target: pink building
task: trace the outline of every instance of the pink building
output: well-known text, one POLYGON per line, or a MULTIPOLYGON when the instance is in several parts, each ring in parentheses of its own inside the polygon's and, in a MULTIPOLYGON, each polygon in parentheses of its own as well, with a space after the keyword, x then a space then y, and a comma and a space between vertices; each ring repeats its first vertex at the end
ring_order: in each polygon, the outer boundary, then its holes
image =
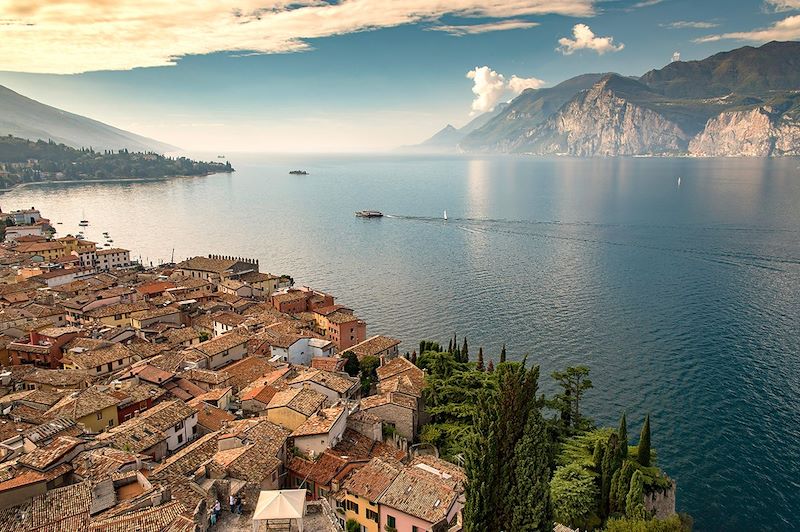
POLYGON ((378 499, 379 508, 380 530, 403 532, 438 532, 448 530, 456 521, 458 514, 463 509, 463 485, 466 477, 463 471, 453 464, 428 456, 417 458, 399 474, 378 499))

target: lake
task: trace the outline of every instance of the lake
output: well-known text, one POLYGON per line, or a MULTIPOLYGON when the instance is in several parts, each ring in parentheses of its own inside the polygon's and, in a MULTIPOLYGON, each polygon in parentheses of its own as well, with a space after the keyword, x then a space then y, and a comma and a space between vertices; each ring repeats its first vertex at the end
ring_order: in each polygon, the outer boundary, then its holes
MULTIPOLYGON (((16 189, 0 197, 3 210, 35 206, 52 220, 61 235, 76 231, 83 215, 91 221, 86 237, 101 242, 103 230, 147 264, 210 253, 259 258, 262 271, 292 275, 298 283, 331 292, 368 322, 368 334, 387 334, 403 339, 402 349, 411 351, 422 337, 446 342, 451 334, 467 335, 473 355, 481 345, 489 355, 506 342, 510 353, 541 365, 543 375, 576 363, 589 365, 594 386, 583 408, 600 423, 616 424, 622 410, 628 413, 629 433, 637 435, 644 415, 650 413, 659 463, 678 483, 678 507, 694 516, 697 530, 796 530, 800 499, 800 170, 798 159, 554 159, 373 156, 232 156, 236 174, 140 183, 45 185, 16 189), (359 219, 353 212, 373 208, 392 215, 381 219, 359 219), (310 176, 289 176, 290 169, 307 169, 310 176)), ((542 377, 542 387, 553 390, 549 377, 542 377)))

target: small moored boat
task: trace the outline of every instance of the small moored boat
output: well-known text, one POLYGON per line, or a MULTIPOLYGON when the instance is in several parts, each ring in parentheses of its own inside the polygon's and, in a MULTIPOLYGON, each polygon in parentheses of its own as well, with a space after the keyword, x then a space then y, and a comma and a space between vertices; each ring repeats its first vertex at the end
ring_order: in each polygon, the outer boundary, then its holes
POLYGON ((367 218, 379 218, 384 216, 382 212, 378 211, 368 210, 364 210, 358 211, 354 214, 358 217, 367 218))

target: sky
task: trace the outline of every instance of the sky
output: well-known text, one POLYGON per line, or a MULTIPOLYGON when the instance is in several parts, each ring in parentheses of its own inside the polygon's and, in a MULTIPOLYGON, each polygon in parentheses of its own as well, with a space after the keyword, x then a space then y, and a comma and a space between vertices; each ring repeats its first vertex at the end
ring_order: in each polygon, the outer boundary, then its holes
POLYGON ((181 0, 0 0, 0 83, 28 97, 193 151, 227 152, 348 152, 385 151, 424 140, 449 123, 457 127, 528 88, 547 87, 584 72, 608 72, 635 76, 668 64, 677 53, 682 61, 700 59, 720 51, 777 40, 800 40, 800 0, 181 0))

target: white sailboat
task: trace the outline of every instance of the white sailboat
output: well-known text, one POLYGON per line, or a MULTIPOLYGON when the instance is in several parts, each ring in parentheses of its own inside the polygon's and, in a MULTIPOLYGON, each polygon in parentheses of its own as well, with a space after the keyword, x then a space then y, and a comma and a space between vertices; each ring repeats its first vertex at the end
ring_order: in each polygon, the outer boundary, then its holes
POLYGON ((681 182, 681 177, 679 176, 677 180, 677 184, 680 188, 681 182))
POLYGON ((444 209, 443 218, 446 221, 448 219, 447 215, 447 211, 445 210, 444 209))

